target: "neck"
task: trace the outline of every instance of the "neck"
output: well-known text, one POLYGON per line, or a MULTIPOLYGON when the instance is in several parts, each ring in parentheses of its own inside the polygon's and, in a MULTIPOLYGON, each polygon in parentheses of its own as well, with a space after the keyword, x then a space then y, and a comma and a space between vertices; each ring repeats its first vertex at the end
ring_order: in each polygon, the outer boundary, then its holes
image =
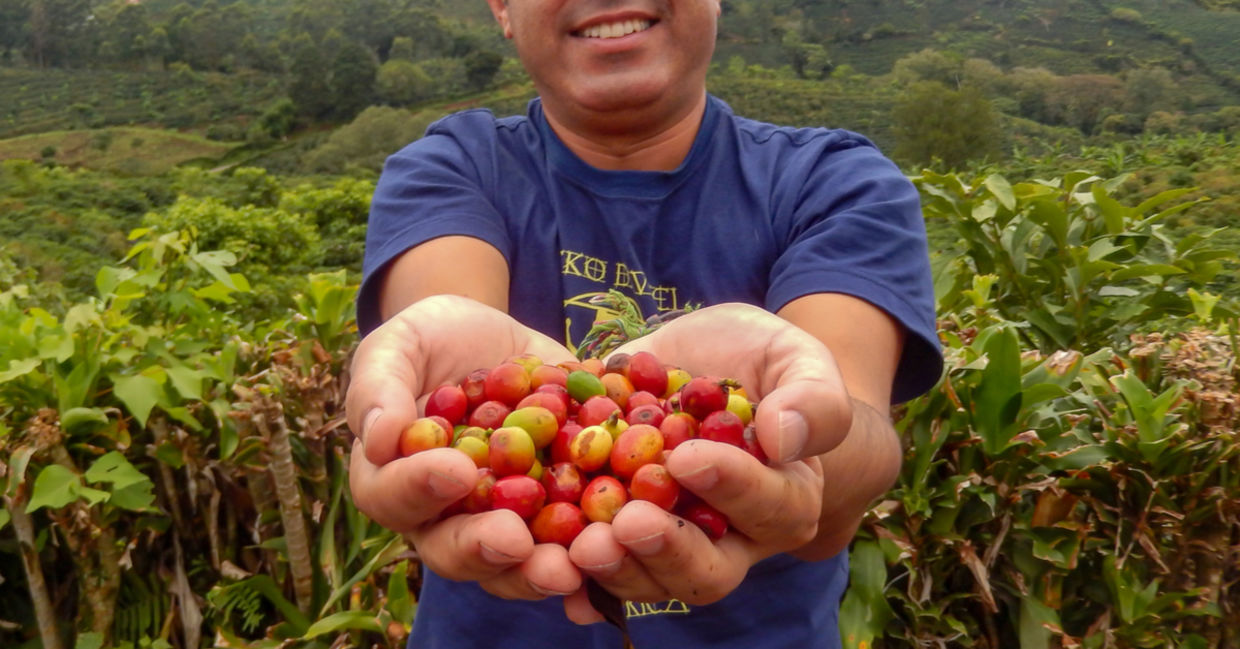
POLYGON ((686 158, 694 143, 705 111, 706 97, 705 92, 685 114, 669 119, 667 125, 642 132, 619 130, 594 131, 575 127, 555 117, 551 111, 544 110, 548 123, 564 144, 583 161, 597 168, 607 170, 666 171, 675 170, 686 158))

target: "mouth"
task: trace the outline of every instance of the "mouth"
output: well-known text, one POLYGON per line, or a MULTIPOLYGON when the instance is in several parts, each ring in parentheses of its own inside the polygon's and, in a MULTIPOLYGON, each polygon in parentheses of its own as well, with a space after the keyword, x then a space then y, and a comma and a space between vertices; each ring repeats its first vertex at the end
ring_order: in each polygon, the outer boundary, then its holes
POLYGON ((574 36, 590 39, 614 39, 619 38, 650 29, 657 22, 649 19, 628 19, 593 25, 574 32, 574 36))

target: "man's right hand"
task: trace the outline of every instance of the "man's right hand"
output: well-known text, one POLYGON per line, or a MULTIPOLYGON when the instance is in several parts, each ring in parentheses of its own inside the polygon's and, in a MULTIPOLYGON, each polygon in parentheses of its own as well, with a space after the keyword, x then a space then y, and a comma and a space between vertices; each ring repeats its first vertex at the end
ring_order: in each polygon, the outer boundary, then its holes
POLYGON ((421 398, 440 385, 456 382, 473 370, 492 367, 518 354, 532 354, 551 364, 574 359, 571 353, 557 342, 523 325, 501 311, 463 297, 442 295, 425 298, 407 307, 364 338, 355 354, 346 401, 349 426, 358 435, 351 458, 350 485, 356 507, 375 521, 409 538, 426 566, 445 579, 479 582, 486 591, 507 599, 536 599, 575 592, 582 586, 582 576, 560 545, 535 543, 525 523, 515 513, 505 510, 439 519, 443 509, 471 491, 477 479, 477 468, 465 454, 449 449, 436 449, 401 458, 398 448, 399 434, 419 417, 421 398))

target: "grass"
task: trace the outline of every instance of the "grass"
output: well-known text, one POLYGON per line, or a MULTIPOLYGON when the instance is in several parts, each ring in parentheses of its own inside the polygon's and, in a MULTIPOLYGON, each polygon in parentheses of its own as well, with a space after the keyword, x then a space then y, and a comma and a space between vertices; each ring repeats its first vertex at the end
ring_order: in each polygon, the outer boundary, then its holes
POLYGON ((55 131, 0 140, 0 160, 11 159, 43 160, 43 151, 54 149, 56 154, 50 160, 68 167, 113 171, 130 175, 148 175, 162 173, 178 165, 195 160, 218 160, 240 145, 236 143, 218 142, 201 137, 172 131, 137 127, 115 127, 91 130, 55 131))

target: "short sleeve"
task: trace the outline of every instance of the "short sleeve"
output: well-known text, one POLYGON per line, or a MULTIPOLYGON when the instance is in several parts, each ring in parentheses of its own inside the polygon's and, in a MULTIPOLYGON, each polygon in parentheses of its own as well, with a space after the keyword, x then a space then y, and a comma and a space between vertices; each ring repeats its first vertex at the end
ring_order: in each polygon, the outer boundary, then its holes
POLYGON ((936 332, 934 295, 925 228, 917 189, 898 167, 859 136, 824 151, 803 180, 791 224, 786 224, 787 245, 773 267, 766 307, 773 311, 800 297, 819 292, 843 293, 862 299, 885 311, 909 331, 893 387, 893 402, 902 402, 924 393, 938 381, 943 366, 936 332))
POLYGON ((469 155, 458 139, 432 126, 427 135, 388 158, 375 190, 369 216, 363 267, 363 278, 358 297, 357 312, 360 333, 364 335, 382 323, 378 306, 378 291, 384 271, 393 260, 409 249, 438 237, 456 235, 470 236, 486 241, 510 259, 510 237, 502 218, 484 192, 485 181, 472 160, 487 158, 469 155))

